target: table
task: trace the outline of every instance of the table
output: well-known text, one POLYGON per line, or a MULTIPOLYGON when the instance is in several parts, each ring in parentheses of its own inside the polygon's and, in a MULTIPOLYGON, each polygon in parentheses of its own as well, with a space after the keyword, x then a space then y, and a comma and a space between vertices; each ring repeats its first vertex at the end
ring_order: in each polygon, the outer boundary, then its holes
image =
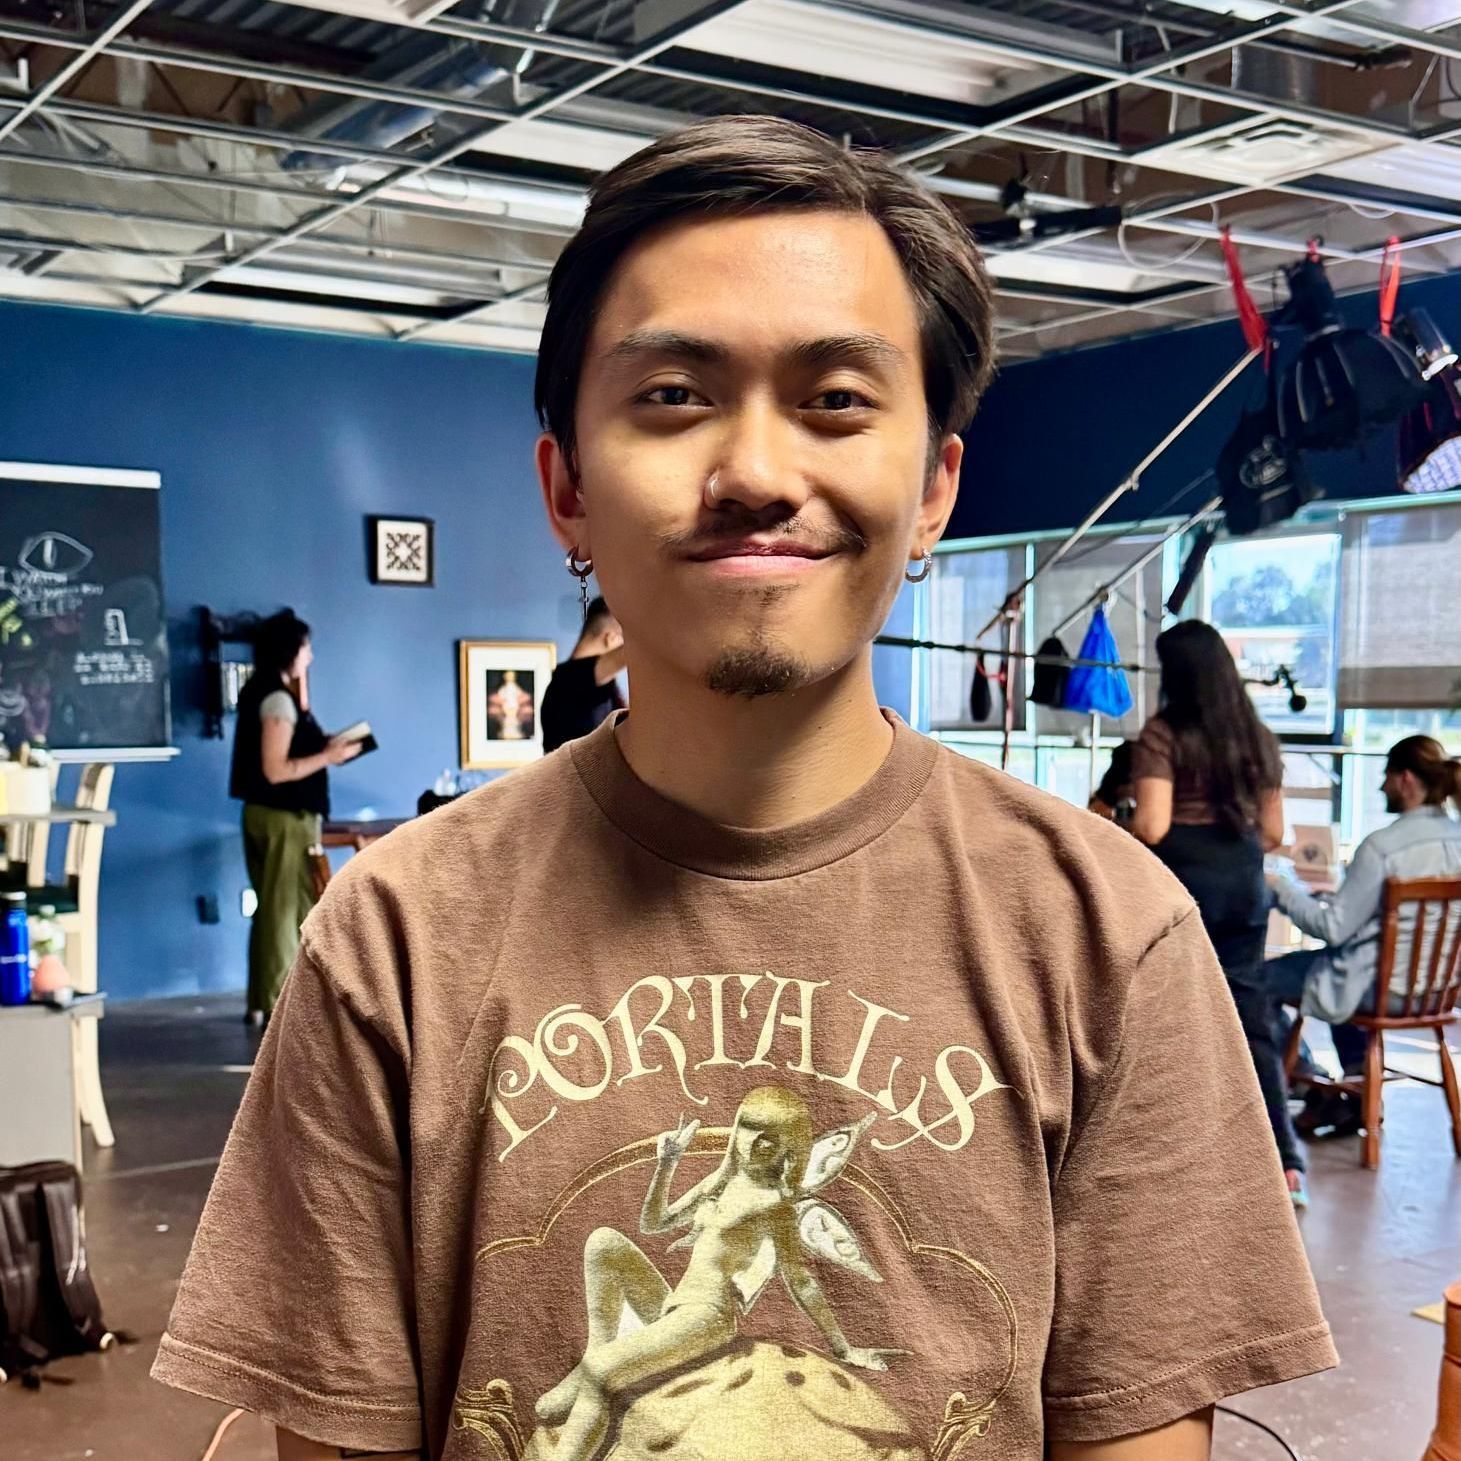
POLYGON ((62 1160, 82 1169, 81 1121, 75 1065, 80 1020, 101 1018, 105 995, 79 996, 70 1007, 61 1011, 42 1004, 0 1007, 0 1166, 16 1166, 40 1160, 62 1160))
POLYGON ((116 825, 116 814, 113 810, 81 807, 57 803, 44 813, 20 813, 0 811, 0 827, 11 826, 83 824, 110 828, 116 825))
POLYGON ((322 847, 347 847, 355 851, 360 850, 412 819, 408 818, 348 821, 327 821, 323 824, 321 842, 322 847))

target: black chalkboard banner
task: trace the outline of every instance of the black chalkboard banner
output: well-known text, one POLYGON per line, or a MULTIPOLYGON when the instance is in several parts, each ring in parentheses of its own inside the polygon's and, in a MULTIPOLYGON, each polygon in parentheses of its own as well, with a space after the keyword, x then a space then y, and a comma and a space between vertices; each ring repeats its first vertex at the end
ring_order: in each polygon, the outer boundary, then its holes
POLYGON ((0 462, 0 737, 14 750, 21 742, 42 743, 56 751, 141 751, 167 748, 170 738, 169 663, 161 569, 160 476, 155 472, 0 462))

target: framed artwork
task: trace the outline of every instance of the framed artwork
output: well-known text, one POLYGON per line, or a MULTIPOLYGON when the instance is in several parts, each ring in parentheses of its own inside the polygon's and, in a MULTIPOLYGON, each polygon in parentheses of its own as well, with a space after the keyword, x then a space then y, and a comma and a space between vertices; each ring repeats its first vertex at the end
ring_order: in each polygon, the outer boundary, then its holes
POLYGON ((499 769, 519 766, 544 755, 540 706, 557 661, 557 646, 552 642, 459 641, 459 683, 460 765, 465 769, 499 769))
POLYGON ((369 580, 375 584, 428 587, 434 586, 434 521, 430 519, 368 516, 367 525, 369 580))

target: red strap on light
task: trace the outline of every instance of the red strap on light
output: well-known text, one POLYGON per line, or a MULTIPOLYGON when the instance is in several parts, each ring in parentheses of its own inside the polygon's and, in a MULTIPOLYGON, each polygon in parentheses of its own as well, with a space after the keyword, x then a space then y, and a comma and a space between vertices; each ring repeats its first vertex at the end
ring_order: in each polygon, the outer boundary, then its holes
POLYGON ((1401 271, 1401 262, 1398 237, 1392 235, 1387 241, 1382 256, 1380 272, 1379 313, 1379 327, 1382 335, 1389 336, 1394 318, 1401 271))
MULTIPOLYGON (((1269 339, 1267 322, 1257 307, 1248 289, 1240 264, 1236 246, 1231 239, 1229 226, 1224 225, 1221 231, 1221 245, 1243 334, 1249 350, 1267 350, 1269 339)), ((1265 353, 1265 368, 1268 360, 1265 353)))

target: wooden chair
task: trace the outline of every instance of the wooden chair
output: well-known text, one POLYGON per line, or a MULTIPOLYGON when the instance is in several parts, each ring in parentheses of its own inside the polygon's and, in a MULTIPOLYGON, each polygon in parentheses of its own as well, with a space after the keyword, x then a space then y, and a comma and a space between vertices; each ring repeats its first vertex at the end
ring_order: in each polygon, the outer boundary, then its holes
POLYGON ((314 843, 307 852, 316 901, 322 898, 332 875, 332 868, 323 844, 314 843))
MULTIPOLYGON (((1461 990, 1461 877, 1408 880, 1389 879, 1383 894, 1381 939, 1375 986, 1377 1010, 1390 1010, 1396 997, 1386 993, 1391 989, 1402 910, 1414 909, 1415 917, 1404 998, 1399 1013, 1356 1014, 1351 1022, 1368 1036, 1363 1074, 1336 1080, 1315 1076, 1311 1084, 1352 1094, 1360 1100, 1364 1130, 1360 1161, 1367 1170, 1378 1168, 1383 1086, 1388 1079, 1412 1078, 1443 1089, 1448 1104, 1456 1153, 1461 1158, 1461 1093, 1454 1055, 1447 1043, 1447 1029, 1457 1021, 1456 1007, 1461 990), (1384 1038, 1387 1031, 1432 1029, 1439 1044, 1440 1081, 1388 1071, 1384 1064, 1384 1038)), ((1291 1074, 1298 1057, 1303 1020, 1302 1013, 1293 1022, 1286 1049, 1285 1070, 1291 1074)))

